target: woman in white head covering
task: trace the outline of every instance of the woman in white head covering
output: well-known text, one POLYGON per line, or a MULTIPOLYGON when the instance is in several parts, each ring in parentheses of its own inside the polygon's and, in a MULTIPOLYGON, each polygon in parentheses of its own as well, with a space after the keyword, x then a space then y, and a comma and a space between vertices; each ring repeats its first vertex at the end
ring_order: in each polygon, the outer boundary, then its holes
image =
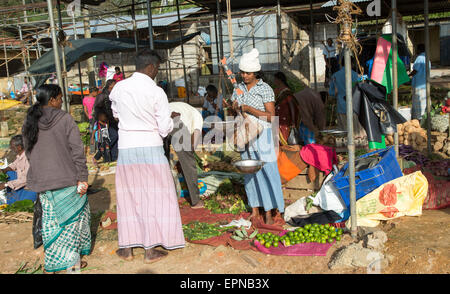
POLYGON ((268 224, 273 224, 273 214, 277 208, 280 213, 284 213, 284 203, 280 177, 274 143, 272 136, 271 123, 275 118, 275 99, 273 89, 266 83, 262 81, 261 74, 261 66, 259 60, 259 51, 255 48, 243 55, 240 60, 239 67, 243 81, 237 87, 244 93, 238 94, 236 89, 231 98, 233 102, 233 108, 236 110, 240 107, 242 111, 248 114, 251 119, 255 120, 265 128, 254 143, 247 147, 249 149, 241 153, 241 159, 258 159, 266 162, 261 170, 254 174, 249 174, 245 175, 245 188, 249 204, 252 208, 252 213, 251 217, 259 217, 259 208, 263 206, 265 213, 265 222, 268 224))

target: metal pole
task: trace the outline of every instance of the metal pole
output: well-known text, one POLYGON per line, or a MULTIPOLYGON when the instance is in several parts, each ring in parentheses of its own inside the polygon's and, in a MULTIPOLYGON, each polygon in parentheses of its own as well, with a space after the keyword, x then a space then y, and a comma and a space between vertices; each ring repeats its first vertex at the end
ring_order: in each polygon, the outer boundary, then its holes
POLYGON ((255 41, 255 32, 254 27, 253 16, 251 16, 251 25, 252 31, 251 29, 252 41, 252 45, 254 49, 256 47, 255 44, 256 46, 255 41))
MULTIPOLYGON (((233 41, 232 26, 231 9, 231 5, 230 0, 227 0, 226 2, 227 14, 227 18, 228 36, 230 52, 230 60, 232 60, 234 61, 234 46, 233 41)), ((251 17, 252 21, 252 33, 253 43, 254 41, 254 37, 253 20, 253 16, 251 17)), ((234 62, 231 64, 231 68, 233 72, 234 70, 234 62)), ((255 44, 253 44, 253 47, 255 47, 255 44)))
POLYGON ((356 204, 355 174, 355 148, 353 134, 353 113, 352 90, 352 81, 351 72, 352 68, 351 65, 350 50, 346 44, 344 50, 345 71, 346 91, 346 112, 347 122, 348 140, 349 172, 350 203, 351 223, 351 234, 354 239, 357 234, 357 227, 356 204))
POLYGON ((180 14, 179 7, 179 0, 176 0, 176 4, 178 20, 179 29, 180 41, 182 57, 183 68, 185 85, 186 85, 187 101, 188 105, 189 103, 190 98, 190 94, 189 92, 190 88, 187 81, 187 76, 185 62, 184 49, 182 37, 183 37, 182 31, 180 14))
POLYGON ((34 100, 32 92, 32 84, 30 76, 28 71, 28 67, 27 58, 26 54, 30 54, 28 52, 28 48, 23 42, 23 38, 21 26, 20 25, 18 26, 19 30, 19 37, 22 44, 22 52, 23 62, 26 74, 29 83, 28 87, 29 85, 31 93, 29 104, 31 105, 34 101, 31 100, 34 100), (24 48, 25 46, 25 51, 27 52, 25 55, 24 48))
MULTIPOLYGON (((64 74, 63 79, 63 86, 64 84, 63 90, 64 96, 65 96, 63 100, 63 109, 67 111, 68 112, 70 112, 70 102, 68 98, 68 88, 67 71, 65 54, 65 50, 64 45, 61 45, 62 59, 62 69, 64 74)), ((59 22, 59 28, 61 32, 64 32, 62 24, 62 18, 60 6, 60 0, 57 0, 57 10, 59 22)))
POLYGON ((6 42, 4 39, 3 45, 5 58, 5 63, 7 76, 8 82, 10 77, 9 75, 9 72, 8 59, 6 47, 6 42))
MULTIPOLYGON (((396 0, 391 0, 392 12, 392 45, 393 53, 392 57, 393 61, 392 67, 393 79, 393 106, 395 110, 398 110, 398 68, 397 59, 398 54, 397 33, 397 5, 396 0)), ((399 155, 399 148, 398 133, 397 130, 394 134, 395 153, 397 159, 399 155)))
POLYGON ((217 15, 218 14, 214 13, 214 24, 215 32, 216 50, 216 54, 218 67, 220 67, 220 54, 219 47, 218 30, 217 26, 218 24, 217 19, 217 15))
MULTIPOLYGON (((169 95, 172 99, 173 95, 172 90, 172 74, 170 58, 170 49, 167 49, 167 51, 168 61, 167 59, 169 69, 169 73, 168 80, 169 78, 169 83, 168 87, 169 95)), ((167 40, 169 40, 169 29, 167 29, 167 40)))
MULTIPOLYGON (((59 50, 57 42, 56 32, 56 28, 54 18, 53 11, 52 0, 47 0, 48 11, 49 17, 51 34, 53 50, 54 53, 55 65, 57 75, 58 83, 61 88, 63 88, 63 83, 60 64, 59 50)), ((63 108, 65 104, 66 103, 63 103, 63 108)))
POLYGON ((132 10, 131 8, 132 23, 134 36, 135 46, 135 50, 137 54, 139 49, 138 42, 137 29, 135 15, 135 2, 136 1, 132 0, 132 10))
MULTIPOLYGON (((119 52, 120 61, 122 70, 122 73, 124 76, 125 79, 125 75, 123 61, 122 52, 119 52)), ((117 24, 117 16, 116 18, 116 27, 115 25, 116 38, 119 39, 120 37, 117 24)))
POLYGON ((154 49, 153 33, 152 20, 151 2, 150 0, 147 0, 147 5, 148 21, 149 37, 149 41, 150 49, 154 49))
MULTIPOLYGON (((84 99, 83 87, 82 76, 81 67, 80 62, 77 62, 79 78, 81 93, 82 99, 84 99)), ((78 40, 78 38, 76 28, 76 24, 74 14, 72 14, 72 19, 74 34, 74 39, 77 40, 78 40)))
POLYGON ((283 69, 282 68, 282 39, 281 20, 281 11, 280 0, 277 0, 277 37, 279 50, 278 54, 279 70, 283 69))
MULTIPOLYGON (((219 59, 221 60, 224 56, 223 40, 222 25, 222 19, 221 4, 221 0, 216 0, 218 19, 218 27, 219 39, 220 51, 220 55, 219 59)), ((223 70, 222 65, 221 67, 219 62, 219 80, 218 95, 221 96, 225 87, 225 82, 223 78, 223 70)))
POLYGON ((41 50, 39 42, 39 37, 36 31, 36 39, 37 49, 38 55, 37 53, 37 58, 40 58, 41 56, 41 50))
POLYGON ((311 30, 311 34, 312 50, 313 56, 312 54, 313 64, 314 82, 314 88, 316 92, 317 90, 317 80, 316 67, 315 48, 315 43, 314 28, 313 11, 312 0, 310 0, 310 12, 311 30))
MULTIPOLYGON (((24 9, 24 21, 27 22, 28 22, 27 13, 27 9, 24 9)), ((26 3, 25 0, 22 0, 22 3, 25 7, 26 3)))
POLYGON ((426 73, 426 96, 427 102, 426 106, 427 120, 427 149, 429 156, 432 150, 431 147, 431 119, 430 114, 431 108, 430 81, 430 70, 429 66, 430 60, 430 49, 429 26, 429 4, 428 0, 424 0, 424 7, 425 29, 425 53, 426 59, 425 63, 426 73))
POLYGON ((218 21, 219 42, 220 48, 220 58, 221 60, 224 56, 223 40, 222 25, 222 19, 221 4, 221 0, 216 0, 217 7, 218 21))
MULTIPOLYGON (((91 38, 90 21, 89 15, 89 11, 86 7, 82 9, 83 14, 84 34, 84 38, 87 39, 91 38)), ((92 57, 88 59, 87 60, 87 67, 89 82, 89 86, 91 87, 96 85, 94 67, 94 62, 92 57)))

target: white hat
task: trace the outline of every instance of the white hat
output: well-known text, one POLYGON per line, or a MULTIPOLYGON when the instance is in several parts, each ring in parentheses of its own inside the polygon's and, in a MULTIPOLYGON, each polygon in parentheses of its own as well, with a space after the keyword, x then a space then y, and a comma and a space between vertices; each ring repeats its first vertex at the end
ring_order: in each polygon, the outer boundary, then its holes
POLYGON ((240 60, 239 64, 239 68, 241 71, 248 72, 258 72, 261 70, 261 66, 259 62, 259 57, 258 59, 259 54, 258 50, 254 47, 250 52, 243 54, 240 60))

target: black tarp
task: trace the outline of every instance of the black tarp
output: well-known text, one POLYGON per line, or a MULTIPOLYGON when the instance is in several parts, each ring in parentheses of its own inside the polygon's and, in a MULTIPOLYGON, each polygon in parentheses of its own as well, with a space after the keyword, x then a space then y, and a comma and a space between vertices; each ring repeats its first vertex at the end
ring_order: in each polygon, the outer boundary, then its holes
POLYGON ((395 110, 386 100, 386 91, 385 87, 371 80, 357 83, 353 90, 352 97, 353 107, 353 111, 357 114, 359 121, 367 133, 368 141, 382 143, 382 136, 383 132, 380 126, 380 119, 375 112, 375 110, 383 110, 386 114, 386 120, 390 122, 390 124, 396 132, 396 125, 406 122, 402 115, 395 110))
MULTIPOLYGON (((64 46, 67 71, 69 71, 73 65, 101 53, 112 53, 134 51, 135 49, 135 44, 134 39, 117 38, 88 38, 90 39, 71 40, 70 42, 72 46, 64 46)), ((53 48, 44 54, 30 66, 29 71, 34 77, 36 84, 33 86, 38 87, 43 84, 49 78, 51 73, 56 72, 53 48)), ((168 49, 176 47, 180 45, 180 38, 172 40, 155 40, 154 45, 155 49, 168 49)), ((182 43, 187 42, 196 36, 200 34, 200 32, 196 32, 185 36, 183 36, 182 43)), ((138 45, 141 49, 149 46, 148 41, 139 41, 138 45)), ((62 65, 62 53, 61 48, 58 48, 61 61, 62 65)))

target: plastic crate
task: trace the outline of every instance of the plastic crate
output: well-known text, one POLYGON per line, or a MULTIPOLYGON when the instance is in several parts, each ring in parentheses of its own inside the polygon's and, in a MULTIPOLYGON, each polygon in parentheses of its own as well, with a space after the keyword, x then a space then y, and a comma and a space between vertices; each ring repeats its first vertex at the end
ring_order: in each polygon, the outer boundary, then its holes
MULTIPOLYGON (((393 146, 388 148, 379 150, 360 156, 356 160, 377 154, 382 157, 378 164, 371 168, 356 172, 355 173, 355 178, 356 200, 360 199, 377 188, 385 183, 397 178, 403 176, 400 166, 395 156, 395 150, 393 146)), ((339 193, 347 207, 350 207, 349 177, 344 175, 344 174, 348 168, 348 162, 331 180, 339 192, 339 193)))

